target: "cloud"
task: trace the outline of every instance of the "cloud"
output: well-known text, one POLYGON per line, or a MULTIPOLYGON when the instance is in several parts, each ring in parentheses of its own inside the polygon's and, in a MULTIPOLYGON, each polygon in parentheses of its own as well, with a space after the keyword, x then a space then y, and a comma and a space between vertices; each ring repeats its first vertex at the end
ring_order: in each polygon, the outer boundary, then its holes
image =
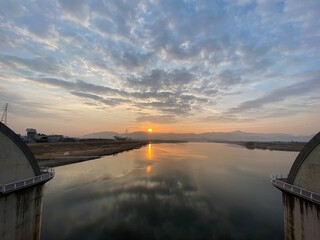
POLYGON ((12 16, 17 17, 23 16, 27 11, 26 7, 21 4, 18 3, 20 2, 14 1, 1 1, 0 4, 0 11, 1 15, 8 17, 12 16))
POLYGON ((184 102, 177 98, 171 98, 162 102, 162 101, 141 102, 140 102, 135 106, 141 109, 145 109, 144 108, 153 110, 157 110, 161 112, 162 113, 166 113, 180 115, 187 115, 191 114, 191 110, 192 110, 191 104, 184 102))
POLYGON ((21 47, 21 46, 24 42, 25 41, 21 38, 15 38, 14 39, 13 34, 10 34, 4 30, 0 30, 1 39, 0 44, 0 48, 3 49, 12 49, 17 47, 21 47))
POLYGON ((133 69, 139 67, 145 67, 146 64, 151 60, 152 54, 150 53, 145 53, 134 51, 127 51, 126 50, 116 53, 113 54, 113 59, 116 63, 116 64, 124 67, 127 69, 133 69))
POLYGON ((201 110, 201 104, 209 102, 206 98, 203 98, 191 95, 179 93, 179 92, 175 93, 165 92, 155 92, 151 93, 139 94, 135 93, 135 96, 140 96, 140 99, 136 97, 136 107, 149 109, 153 110, 157 110, 159 112, 168 114, 181 115, 190 115, 194 114, 194 110, 199 111, 201 110))
MULTIPOLYGON (((10 120, 10 115, 12 114, 17 117, 22 118, 30 118, 34 119, 43 118, 48 118, 53 119, 62 118, 59 116, 59 112, 63 111, 63 109, 55 109, 55 111, 52 111, 52 106, 49 106, 47 103, 30 100, 25 94, 16 92, 12 89, 8 89, 7 87, 0 87, 0 103, 9 103, 9 118, 8 122, 10 126, 14 122, 19 122, 17 121, 10 120)), ((61 117, 65 119, 67 118, 61 117)))
POLYGON ((81 24, 85 26, 89 26, 89 18, 90 10, 86 0, 59 0, 59 4, 61 9, 65 14, 66 15, 62 15, 62 18, 81 24))
POLYGON ((218 74, 217 78, 218 78, 220 82, 219 85, 221 86, 225 86, 229 87, 235 84, 241 83, 240 82, 242 77, 236 74, 230 70, 226 70, 218 74))
MULTIPOLYGON (((31 25, 32 26, 22 24, 18 25, 12 22, 4 20, 4 23, 2 23, 2 28, 6 31, 3 31, 4 38, 14 37, 16 42, 19 41, 19 42, 23 41, 24 45, 19 46, 25 48, 33 48, 35 43, 39 49, 44 49, 44 51, 48 50, 53 51, 57 49, 59 35, 57 30, 53 24, 47 23, 38 24, 37 26, 31 25)), ((33 54, 40 50, 33 49, 33 54)))
POLYGON ((246 123, 247 122, 251 122, 255 120, 254 118, 249 118, 245 117, 245 118, 238 117, 234 115, 230 114, 221 114, 217 115, 212 115, 202 118, 201 121, 206 122, 210 122, 227 123, 235 123, 242 122, 246 123))
POLYGON ((55 58, 42 56, 30 59, 18 57, 17 56, 5 55, 1 55, 0 53, 0 63, 6 67, 14 69, 15 71, 24 70, 28 70, 35 73, 48 74, 56 74, 60 72, 61 68, 61 61, 55 58))
POLYGON ((148 73, 137 77, 135 76, 129 76, 126 80, 125 84, 132 88, 135 88, 144 91, 155 91, 164 90, 162 91, 169 90, 174 91, 183 90, 185 86, 192 82, 194 79, 194 75, 186 69, 175 69, 171 71, 167 71, 162 69, 153 69, 148 73))
POLYGON ((149 122, 161 124, 165 124, 177 122, 175 115, 143 115, 136 118, 137 123, 138 122, 149 122))
MULTIPOLYGON (((141 91, 127 92, 126 91, 88 83, 82 80, 77 80, 73 82, 63 80, 54 78, 29 78, 28 80, 50 87, 58 87, 68 91, 68 92, 79 97, 90 99, 109 105, 119 105, 125 103, 140 109, 150 109, 155 110, 161 113, 168 113, 178 115, 189 115, 194 107, 201 108, 196 104, 209 102, 206 98, 199 97, 189 94, 178 92, 161 92, 156 91, 148 92, 141 91), (116 98, 113 96, 118 96, 121 98, 116 98)), ((181 76, 178 73, 177 76, 181 76)))
POLYGON ((91 9, 94 14, 95 21, 97 22, 96 26, 97 26, 99 30, 107 35, 114 34, 118 35, 122 37, 129 38, 133 35, 134 27, 139 19, 139 15, 141 14, 140 4, 143 2, 135 0, 130 1, 116 0, 112 0, 107 2, 95 1, 91 4, 91 9))
POLYGON ((29 78, 30 81, 33 81, 42 84, 50 86, 60 87, 63 88, 67 90, 76 90, 86 92, 91 92, 99 94, 114 95, 112 94, 120 95, 124 95, 125 93, 119 90, 107 87, 100 85, 91 84, 81 80, 76 80, 75 82, 71 82, 59 79, 51 78, 29 78))
POLYGON ((3 31, 2 34, 4 38, 11 37, 15 42, 18 39, 24 42, 24 45, 20 45, 21 48, 35 47, 51 51, 56 50, 59 36, 58 30, 55 23, 56 10, 54 1, 45 1, 39 2, 35 1, 27 3, 23 1, 4 1, 0 3, 0 11, 1 27, 3 31))
MULTIPOLYGON (((266 114, 295 103, 295 98, 299 98, 303 105, 307 100, 301 96, 315 94, 310 84, 316 88, 316 84, 306 80, 305 76, 318 70, 320 51, 320 31, 318 26, 320 3, 316 0, 309 0, 304 2, 283 0, 257 1, 252 0, 230 1, 150 1, 134 0, 130 1, 116 0, 105 1, 95 0, 90 1, 82 0, 33 1, 28 3, 17 0, 15 1, 1 1, 0 6, 0 75, 10 74, 21 80, 28 79, 31 84, 42 84, 61 94, 70 94, 79 98, 94 107, 101 104, 126 106, 147 114, 151 112, 158 116, 175 116, 178 122, 178 116, 196 116, 200 119, 214 111, 218 114, 207 118, 213 121, 246 119, 248 112, 262 108, 266 114)), ((294 110, 287 113, 294 115, 294 110)))
MULTIPOLYGON (((123 99, 117 98, 108 98, 106 99, 97 95, 85 93, 77 92, 73 91, 70 93, 81 98, 91 99, 102 103, 105 105, 112 106, 116 106, 125 103, 130 102, 123 99)), ((91 105, 89 104, 87 103, 87 105, 91 105)))
POLYGON ((306 94, 310 92, 314 92, 319 91, 320 87, 318 78, 313 79, 300 82, 281 88, 277 89, 259 98, 241 103, 238 107, 230 109, 229 113, 238 113, 247 111, 253 109, 258 109, 264 107, 264 106, 269 104, 278 103, 285 100, 289 98, 300 97, 302 93, 306 94))

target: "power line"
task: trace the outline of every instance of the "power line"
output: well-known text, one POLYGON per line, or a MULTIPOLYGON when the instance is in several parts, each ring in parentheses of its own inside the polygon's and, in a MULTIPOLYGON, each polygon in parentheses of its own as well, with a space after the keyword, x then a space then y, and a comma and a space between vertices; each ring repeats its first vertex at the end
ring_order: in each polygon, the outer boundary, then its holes
POLYGON ((3 111, 3 114, 1 120, 1 122, 5 124, 6 126, 7 124, 7 115, 9 108, 9 104, 7 103, 2 107, 3 111))

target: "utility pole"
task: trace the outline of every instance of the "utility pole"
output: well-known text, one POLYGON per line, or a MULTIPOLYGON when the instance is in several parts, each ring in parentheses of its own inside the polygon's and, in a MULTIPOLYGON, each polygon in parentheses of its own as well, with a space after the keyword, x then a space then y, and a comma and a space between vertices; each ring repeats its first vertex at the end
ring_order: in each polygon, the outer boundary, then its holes
POLYGON ((9 108, 9 104, 7 103, 3 106, 2 110, 3 108, 3 114, 1 120, 1 122, 5 124, 6 126, 7 124, 7 113, 9 108))

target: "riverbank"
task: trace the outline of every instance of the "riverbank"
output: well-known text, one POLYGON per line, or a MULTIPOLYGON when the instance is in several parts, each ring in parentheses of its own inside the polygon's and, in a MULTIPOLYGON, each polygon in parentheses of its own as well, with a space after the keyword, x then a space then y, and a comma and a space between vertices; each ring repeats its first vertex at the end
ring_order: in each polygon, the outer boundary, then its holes
MULTIPOLYGON (((139 148, 150 143, 147 141, 117 141, 110 139, 84 139, 71 142, 43 143, 29 144, 28 146, 33 153, 40 166, 53 167, 64 165, 100 158, 101 156, 112 155, 139 148)), ((277 151, 301 151, 306 143, 300 142, 249 142, 213 141, 216 142, 234 144, 240 145, 250 149, 276 150, 277 151)), ((155 144, 159 143, 182 143, 187 141, 167 141, 153 140, 150 142, 155 144)))
POLYGON ((137 149, 149 143, 145 141, 117 141, 109 139, 85 139, 72 142, 43 143, 29 144, 28 146, 33 153, 40 166, 52 167, 75 163, 94 159, 99 158, 102 156, 112 155, 126 151, 137 149))
POLYGON ((265 150, 284 151, 293 151, 300 152, 306 144, 306 142, 284 142, 278 141, 270 142, 250 141, 208 141, 211 142, 234 144, 239 145, 247 148, 248 149, 258 149, 265 150))
POLYGON ((259 149, 266 150, 285 151, 294 151, 299 152, 302 150, 306 143, 302 142, 240 142, 242 143, 237 143, 249 149, 259 149))

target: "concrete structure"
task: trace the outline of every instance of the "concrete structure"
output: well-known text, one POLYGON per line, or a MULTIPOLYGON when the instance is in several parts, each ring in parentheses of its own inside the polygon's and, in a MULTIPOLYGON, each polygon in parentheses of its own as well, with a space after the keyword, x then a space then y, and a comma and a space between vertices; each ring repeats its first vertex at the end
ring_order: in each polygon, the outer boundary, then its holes
POLYGON ((63 135, 47 135, 47 140, 49 143, 54 142, 59 142, 63 140, 63 135))
POLYGON ((44 183, 53 178, 54 173, 46 169, 40 169, 38 164, 31 152, 19 136, 6 126, 0 122, 0 162, 1 166, 0 171, 0 239, 40 239, 40 232, 43 190, 44 183))
POLYGON ((293 164, 288 176, 276 175, 271 175, 271 180, 273 185, 282 191, 284 208, 284 223, 285 239, 288 240, 311 240, 320 239, 320 131, 303 149, 299 154, 293 164))
POLYGON ((64 137, 62 136, 64 135, 54 135, 38 134, 36 130, 37 129, 30 128, 28 128, 26 129, 27 135, 20 138, 26 143, 31 143, 56 142, 62 141, 64 137))
POLYGON ((38 134, 37 133, 36 129, 31 128, 27 128, 26 130, 28 138, 29 137, 34 137, 38 134))

